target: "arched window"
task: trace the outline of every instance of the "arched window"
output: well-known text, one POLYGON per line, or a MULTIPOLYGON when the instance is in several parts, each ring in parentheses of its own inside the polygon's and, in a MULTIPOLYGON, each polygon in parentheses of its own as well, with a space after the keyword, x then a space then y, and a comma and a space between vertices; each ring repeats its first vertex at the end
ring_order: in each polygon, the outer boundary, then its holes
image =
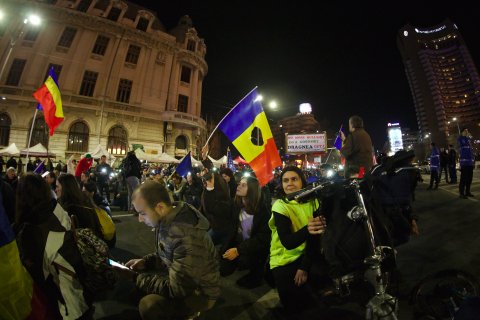
POLYGON ((43 117, 39 117, 37 118, 36 118, 33 130, 31 141, 29 147, 35 146, 36 144, 41 143, 44 147, 48 148, 49 138, 49 129, 45 122, 44 118, 43 117))
POLYGON ((85 123, 81 121, 76 121, 70 128, 67 143, 67 150, 75 152, 88 152, 89 132, 89 128, 85 123))
POLYGON ((119 126, 114 126, 109 130, 107 149, 111 154, 116 155, 125 155, 127 150, 128 143, 126 130, 123 127, 119 126))
POLYGON ((177 137, 175 141, 175 148, 178 149, 187 149, 187 140, 185 136, 181 135, 177 137))
POLYGON ((10 117, 6 113, 2 113, 1 115, 0 113, 0 145, 3 146, 8 146, 10 133, 11 121, 10 117))

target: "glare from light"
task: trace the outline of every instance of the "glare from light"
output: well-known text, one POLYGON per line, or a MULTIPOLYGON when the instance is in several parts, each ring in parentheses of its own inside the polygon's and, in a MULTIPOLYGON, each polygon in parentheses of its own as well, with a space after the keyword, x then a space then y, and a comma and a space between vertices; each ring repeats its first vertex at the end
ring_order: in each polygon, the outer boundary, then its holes
POLYGON ((334 175, 334 171, 330 169, 331 170, 328 170, 326 174, 327 176, 327 178, 329 178, 333 176, 334 175))
POLYGON ((0 10, 0 20, 3 20, 4 16, 4 12, 0 10))
POLYGON ((187 171, 187 176, 192 174, 191 173, 190 170, 188 173, 187 171))
POLYGON ((261 102, 263 100, 263 96, 261 95, 257 95, 256 100, 255 98, 254 102, 261 102))
POLYGON ((250 173, 249 172, 245 172, 243 175, 243 177, 250 177, 250 173))
POLYGON ((275 110, 278 106, 276 102, 277 101, 271 101, 269 104, 270 109, 271 109, 275 110))
POLYGON ((343 170, 344 168, 344 166, 340 164, 339 167, 338 165, 339 170, 343 170))
POLYGON ((41 24, 41 20, 39 16, 34 14, 32 14, 26 19, 26 23, 29 23, 33 25, 33 26, 37 26, 41 24))
POLYGON ((457 118, 455 117, 451 120, 456 121, 457 121, 457 118))
POLYGON ((301 103, 299 107, 299 112, 302 114, 308 114, 312 112, 312 108, 310 103, 301 103))
POLYGON ((107 172, 106 168, 102 168, 101 171, 102 173, 106 173, 107 172))

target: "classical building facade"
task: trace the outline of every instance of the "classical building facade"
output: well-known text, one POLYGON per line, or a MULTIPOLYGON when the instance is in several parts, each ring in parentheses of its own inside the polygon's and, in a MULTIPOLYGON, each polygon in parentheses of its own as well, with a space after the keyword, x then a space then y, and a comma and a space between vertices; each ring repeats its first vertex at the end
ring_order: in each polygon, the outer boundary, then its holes
POLYGON ((430 136, 431 140, 443 145, 449 142, 451 143, 458 134, 460 127, 468 127, 477 137, 480 132, 480 80, 478 72, 467 47, 456 25, 447 19, 442 24, 426 29, 420 29, 408 24, 399 30, 397 38, 397 43, 400 50, 414 101, 419 129, 422 136, 430 136))
POLYGON ((205 60, 206 48, 204 41, 199 37, 188 16, 182 17, 176 27, 167 31, 153 12, 127 1, 115 0, 6 0, 3 7, 4 17, 0 30, 0 50, 5 53, 1 60, 2 66, 0 73, 0 145, 4 146, 14 142, 20 148, 27 147, 29 133, 37 103, 31 94, 43 84, 49 69, 53 68, 57 76, 62 97, 65 119, 50 138, 41 111, 37 116, 30 145, 40 142, 61 158, 90 151, 100 145, 116 156, 121 156, 136 146, 142 145, 147 153, 159 154, 163 151, 180 158, 190 150, 195 155, 205 138, 206 123, 200 117, 203 78, 207 75, 208 67, 205 60), (33 12, 41 17, 41 25, 34 26, 25 14, 33 12))

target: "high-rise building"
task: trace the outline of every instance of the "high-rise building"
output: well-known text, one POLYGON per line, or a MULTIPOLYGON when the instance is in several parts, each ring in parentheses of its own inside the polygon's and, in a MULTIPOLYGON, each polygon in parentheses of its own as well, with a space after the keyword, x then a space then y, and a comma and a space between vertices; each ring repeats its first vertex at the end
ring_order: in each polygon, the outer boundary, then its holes
POLYGON ((480 120, 480 81, 478 72, 465 43, 456 25, 447 19, 439 25, 429 28, 421 29, 408 24, 399 30, 397 38, 397 44, 402 56, 416 111, 418 126, 422 136, 428 135, 439 144, 445 144, 452 141, 458 134, 459 127, 468 127, 471 132, 478 136, 480 120))
POLYGON ((42 85, 50 68, 56 72, 62 97, 65 117, 53 136, 49 137, 41 111, 35 121, 31 145, 40 142, 61 158, 94 150, 99 145, 114 155, 122 157, 128 150, 141 145, 145 151, 152 154, 164 152, 179 157, 190 151, 195 155, 206 137, 206 122, 200 117, 203 80, 209 70, 205 60, 206 48, 204 40, 199 37, 189 16, 182 17, 176 27, 168 31, 155 14, 147 9, 127 1, 106 0, 48 1, 20 0, 4 0, 2 4, 3 18, 0 24, 0 52, 5 52, 1 59, 0 88, 0 147, 14 142, 21 150, 27 146, 36 103, 31 94, 42 85), (29 23, 28 17, 23 15, 33 11, 43 19, 39 27, 29 23))

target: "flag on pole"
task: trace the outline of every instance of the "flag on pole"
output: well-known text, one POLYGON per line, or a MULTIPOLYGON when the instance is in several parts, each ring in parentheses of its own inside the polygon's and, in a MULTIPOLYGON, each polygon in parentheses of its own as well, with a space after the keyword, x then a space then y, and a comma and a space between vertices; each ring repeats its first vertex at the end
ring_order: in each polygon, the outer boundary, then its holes
POLYGON ((177 167, 175 171, 176 171, 176 173, 183 177, 187 175, 188 173, 192 171, 192 164, 191 155, 189 151, 188 153, 182 160, 177 167))
POLYGON ((3 200, 0 192, 0 255, 2 258, 2 263, 0 263, 0 314, 2 319, 26 319, 30 314, 32 309, 31 305, 33 292, 33 283, 29 274, 25 269, 21 262, 16 240, 15 235, 12 229, 3 205, 3 200))
POLYGON ((265 112, 264 111, 255 88, 232 109, 218 125, 221 130, 233 144, 253 170, 262 186, 266 185, 273 177, 272 171, 277 167, 282 165, 265 112), (257 141, 256 145, 252 141, 257 141))
POLYGON ((234 172, 235 174, 236 170, 236 169, 234 165, 230 149, 228 147, 227 149, 227 168, 228 168, 234 172))
POLYGON ((44 83, 38 90, 34 92, 33 97, 39 102, 40 108, 37 105, 37 108, 41 110, 43 109, 45 121, 50 129, 50 136, 54 135, 54 131, 58 126, 64 119, 64 115, 63 111, 61 95, 58 84, 57 78, 52 67, 49 71, 48 76, 44 83))
POLYGON ((343 133, 343 125, 341 125, 341 126, 338 133, 336 138, 334 142, 334 146, 337 150, 341 150, 341 149, 343 146, 343 142, 341 138, 340 132, 342 131, 343 133))

